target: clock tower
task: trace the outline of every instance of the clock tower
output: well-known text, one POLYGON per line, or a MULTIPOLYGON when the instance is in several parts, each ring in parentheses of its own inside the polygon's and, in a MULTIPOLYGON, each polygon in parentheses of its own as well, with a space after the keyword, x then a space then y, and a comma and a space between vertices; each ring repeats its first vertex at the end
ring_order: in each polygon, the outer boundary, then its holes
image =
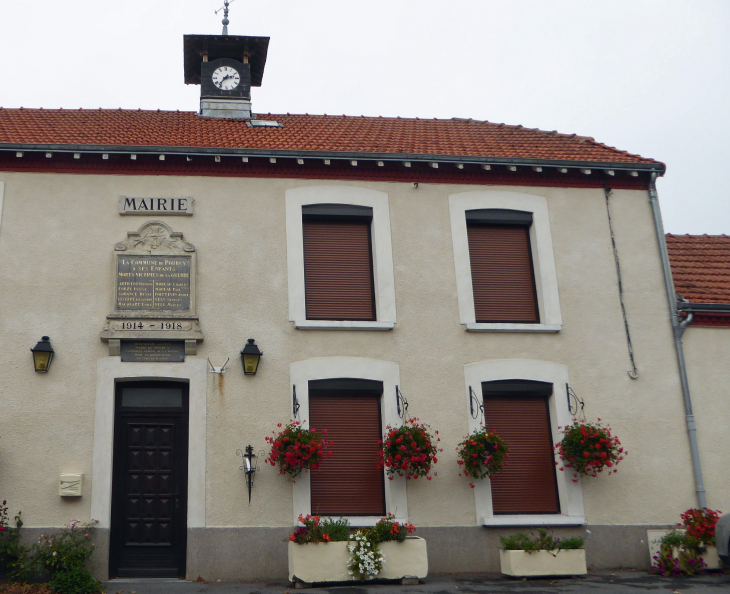
POLYGON ((251 105, 251 86, 261 86, 269 41, 269 37, 230 36, 225 34, 228 27, 224 27, 224 35, 184 35, 184 67, 186 84, 201 84, 200 117, 252 120, 251 105))

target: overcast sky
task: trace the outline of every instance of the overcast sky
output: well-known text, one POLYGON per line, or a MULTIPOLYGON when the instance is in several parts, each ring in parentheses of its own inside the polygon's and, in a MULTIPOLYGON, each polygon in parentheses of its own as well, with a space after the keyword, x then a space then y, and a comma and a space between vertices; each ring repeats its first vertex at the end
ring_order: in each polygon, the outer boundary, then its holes
MULTIPOLYGON (((730 211, 725 177, 730 159, 730 1, 726 0, 418 0, 235 0, 231 6, 229 34, 272 37, 262 88, 253 88, 253 107, 256 112, 452 118, 465 117, 590 136, 603 143, 666 162, 668 172, 658 185, 666 230, 673 233, 730 234, 730 211)), ((221 34, 221 0, 0 0, 0 107, 129 108, 196 111, 199 106, 199 87, 183 84, 182 34, 221 34)))

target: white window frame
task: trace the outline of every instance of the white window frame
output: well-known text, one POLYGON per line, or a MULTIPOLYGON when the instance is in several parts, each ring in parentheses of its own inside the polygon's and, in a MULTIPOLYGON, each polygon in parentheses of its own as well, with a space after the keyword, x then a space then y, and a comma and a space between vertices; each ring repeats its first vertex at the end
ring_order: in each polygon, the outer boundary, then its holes
POLYGON ((481 190, 449 195, 449 204, 460 319, 460 323, 466 326, 466 331, 499 332, 560 332, 562 325, 558 288, 547 203, 545 197, 517 192, 481 190), (507 323, 476 323, 466 218, 466 211, 475 209, 506 209, 530 212, 533 216, 533 222, 529 230, 529 235, 540 324, 507 323))
POLYGON ((388 194, 358 186, 337 186, 308 186, 286 190, 286 219, 289 313, 289 320, 294 322, 296 329, 392 330, 396 322, 396 308, 388 194), (350 321, 306 320, 302 206, 315 204, 342 204, 363 206, 373 208, 373 217, 371 227, 371 237, 376 321, 350 321))
POLYGON ((130 380, 181 381, 189 383, 188 472, 188 497, 187 528, 206 527, 206 420, 208 373, 208 362, 191 356, 182 363, 136 363, 131 366, 117 357, 103 357, 97 361, 97 385, 93 447, 93 477, 91 499, 91 517, 99 521, 99 528, 109 528, 111 523, 113 440, 115 409, 115 383, 130 380))
MULTIPOLYGON (((380 405, 381 409, 382 431, 389 425, 397 427, 403 424, 397 413, 396 394, 396 386, 400 384, 399 365, 393 362, 353 357, 329 357, 304 360, 290 364, 290 379, 292 386, 296 386, 296 395, 300 406, 299 414, 303 427, 309 428, 309 381, 336 378, 354 378, 381 381, 383 385, 383 394, 380 405)), ((399 521, 404 522, 408 520, 406 481, 404 477, 395 476, 393 480, 389 480, 383 469, 385 477, 385 512, 394 514, 399 521)), ((305 471, 293 484, 293 524, 297 525, 299 515, 311 514, 311 490, 310 471, 305 471)), ((374 526, 380 518, 372 516, 347 516, 352 526, 374 526)))
MULTIPOLYGON (((480 414, 475 420, 471 414, 469 386, 473 389, 480 403, 483 403, 482 382, 505 380, 530 380, 551 383, 553 387, 553 393, 548 400, 549 417, 552 439, 557 440, 560 432, 558 428, 570 424, 572 417, 568 408, 566 386, 569 382, 568 369, 564 365, 543 361, 511 359, 487 361, 464 365, 465 391, 470 433, 480 428, 480 414)), ((474 493, 477 523, 487 526, 550 525, 555 526, 582 525, 586 524, 581 482, 572 482, 573 472, 560 472, 556 467, 556 474, 561 514, 494 515, 492 506, 491 483, 489 478, 475 481, 474 493)), ((489 419, 485 418, 485 423, 489 425, 489 419)), ((560 461, 556 455, 555 460, 560 461)))

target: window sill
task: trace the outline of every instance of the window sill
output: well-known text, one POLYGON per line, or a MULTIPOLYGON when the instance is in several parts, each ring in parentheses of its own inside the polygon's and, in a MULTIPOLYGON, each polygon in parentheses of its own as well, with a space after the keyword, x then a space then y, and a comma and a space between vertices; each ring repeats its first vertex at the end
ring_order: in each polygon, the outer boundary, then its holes
POLYGON ((562 324, 530 324, 508 323, 466 323, 466 330, 470 332, 507 332, 530 333, 559 333, 562 327, 562 324))
POLYGON ((587 523, 584 517, 580 516, 573 517, 571 516, 545 514, 547 515, 516 515, 494 516, 490 518, 480 518, 480 523, 486 527, 530 526, 583 526, 587 523))
POLYGON ((300 329, 331 330, 367 330, 386 331, 394 329, 395 323, 391 322, 365 321, 337 321, 315 320, 300 320, 294 322, 296 328, 300 329))
MULTIPOLYGON (((353 528, 366 527, 374 527, 384 516, 320 516, 322 520, 331 520, 335 521, 340 519, 343 517, 349 521, 349 525, 353 528)), ((393 520, 402 523, 407 523, 408 519, 398 516, 393 518, 393 520)), ((297 526, 303 526, 302 522, 297 522, 297 526)))

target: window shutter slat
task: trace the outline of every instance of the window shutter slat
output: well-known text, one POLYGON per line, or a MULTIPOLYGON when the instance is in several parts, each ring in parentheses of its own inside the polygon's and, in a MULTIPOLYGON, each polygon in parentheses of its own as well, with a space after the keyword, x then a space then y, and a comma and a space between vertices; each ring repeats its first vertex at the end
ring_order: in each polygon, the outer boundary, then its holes
POLYGON ((342 395, 319 395, 310 392, 309 405, 309 422, 311 427, 328 430, 326 438, 333 441, 331 448, 333 456, 324 458, 319 469, 311 472, 312 513, 323 515, 385 515, 383 470, 377 467, 380 460, 378 441, 382 438, 380 416, 380 396, 362 395, 349 391, 342 395))
POLYGON ((529 241, 529 229, 525 227, 470 225, 467 227, 476 319, 477 322, 510 322, 533 323, 539 322, 529 241))
POLYGON ((547 403, 547 398, 517 395, 513 396, 484 397, 484 413, 487 426, 508 442, 509 448, 509 459, 503 470, 491 478, 492 504, 494 514, 545 513, 560 513, 547 403))
POLYGON ((303 225, 305 285, 307 319, 336 320, 375 320, 370 231, 370 222, 325 222, 304 220, 303 225))

